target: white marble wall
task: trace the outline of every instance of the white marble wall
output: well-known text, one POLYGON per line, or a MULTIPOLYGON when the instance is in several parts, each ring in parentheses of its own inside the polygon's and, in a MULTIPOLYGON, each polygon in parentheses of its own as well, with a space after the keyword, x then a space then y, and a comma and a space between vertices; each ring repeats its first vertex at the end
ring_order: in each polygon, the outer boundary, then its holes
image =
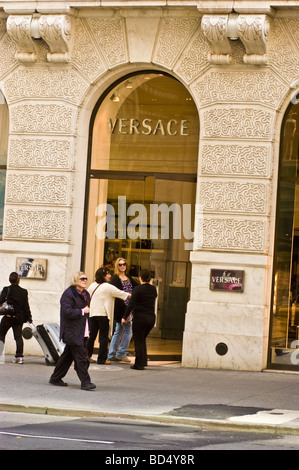
POLYGON ((219 254, 198 253, 192 253, 192 292, 187 312, 183 346, 183 366, 221 369, 260 370, 261 364, 266 362, 267 354, 267 344, 269 317, 269 306, 261 304, 269 285, 269 260, 267 256, 249 255, 223 254, 219 260, 219 254), (210 289, 210 269, 227 269, 244 271, 244 292, 214 291, 210 289), (218 343, 225 343, 228 349, 225 355, 220 355, 215 351, 218 343))

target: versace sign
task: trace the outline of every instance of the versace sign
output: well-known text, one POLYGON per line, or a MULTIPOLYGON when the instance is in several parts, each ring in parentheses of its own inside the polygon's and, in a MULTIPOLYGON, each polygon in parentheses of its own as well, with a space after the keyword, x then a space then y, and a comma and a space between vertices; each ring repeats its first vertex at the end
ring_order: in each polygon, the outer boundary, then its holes
POLYGON ((113 120, 111 118, 108 120, 108 124, 109 132, 112 134, 118 133, 124 135, 140 135, 138 134, 147 135, 155 135, 166 136, 164 135, 174 136, 178 135, 183 136, 188 136, 188 120, 181 120, 171 119, 167 121, 161 120, 163 119, 154 120, 146 118, 141 121, 136 118, 117 118, 113 120))

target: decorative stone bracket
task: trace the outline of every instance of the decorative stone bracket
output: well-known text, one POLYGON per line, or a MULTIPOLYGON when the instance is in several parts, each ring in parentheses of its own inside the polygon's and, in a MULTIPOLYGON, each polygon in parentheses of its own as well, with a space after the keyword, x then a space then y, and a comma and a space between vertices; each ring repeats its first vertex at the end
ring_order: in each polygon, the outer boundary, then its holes
POLYGON ((47 56, 48 62, 69 62, 69 58, 71 39, 71 23, 69 18, 65 15, 44 15, 35 14, 31 15, 12 15, 7 18, 7 31, 12 40, 16 43, 17 48, 16 59, 22 62, 35 62, 37 59, 37 47, 36 40, 42 39, 48 44, 50 51, 47 56))
POLYGON ((241 15, 234 13, 227 15, 203 15, 201 24, 202 30, 208 41, 210 43, 211 51, 209 58, 210 63, 217 64, 228 64, 232 61, 231 41, 240 39, 245 46, 246 52, 243 57, 244 64, 263 65, 267 63, 267 44, 270 27, 269 18, 265 15, 255 15, 245 14, 241 15))

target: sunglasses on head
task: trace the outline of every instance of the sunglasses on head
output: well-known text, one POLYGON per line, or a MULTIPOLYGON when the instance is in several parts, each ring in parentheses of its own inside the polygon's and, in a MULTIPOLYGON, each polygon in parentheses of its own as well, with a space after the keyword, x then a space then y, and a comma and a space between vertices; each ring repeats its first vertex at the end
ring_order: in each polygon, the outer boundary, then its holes
POLYGON ((82 281, 87 281, 87 277, 80 277, 79 279, 82 281))

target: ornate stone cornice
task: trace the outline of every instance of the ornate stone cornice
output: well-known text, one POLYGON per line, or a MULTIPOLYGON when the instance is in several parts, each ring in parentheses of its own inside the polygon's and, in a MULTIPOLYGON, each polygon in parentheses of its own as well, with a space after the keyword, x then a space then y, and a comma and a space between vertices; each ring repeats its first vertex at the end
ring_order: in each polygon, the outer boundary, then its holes
POLYGON ((32 62, 36 61, 37 57, 37 50, 36 45, 32 37, 31 32, 31 27, 32 15, 13 15, 8 17, 7 22, 7 31, 12 40, 15 42, 17 49, 16 55, 16 59, 17 59, 23 62, 32 62))
POLYGON ((63 15, 41 15, 39 22, 39 28, 42 39, 49 45, 50 52, 47 56, 49 62, 68 62, 69 58, 71 35, 71 24, 70 20, 67 16, 63 15))
POLYGON ((31 15, 12 15, 7 18, 7 32, 16 45, 17 49, 16 58, 22 62, 33 62, 37 60, 37 51, 36 40, 41 38, 48 44, 50 51, 47 56, 48 62, 68 62, 70 58, 71 32, 72 31, 70 18, 66 15, 44 15, 35 14, 31 15))
POLYGON ((210 45, 211 51, 208 57, 209 61, 214 64, 227 64, 231 62, 231 47, 230 42, 228 38, 227 32, 228 22, 228 15, 204 15, 202 19, 201 27, 203 32, 207 39, 210 45))
POLYGON ((214 64, 227 64, 231 62, 231 40, 240 39, 245 46, 246 52, 243 58, 244 63, 258 65, 263 65, 267 63, 267 45, 270 26, 269 20, 267 15, 258 15, 244 14, 240 15, 234 13, 227 15, 203 15, 201 24, 202 30, 210 45, 211 49, 209 56, 209 61, 214 64))

